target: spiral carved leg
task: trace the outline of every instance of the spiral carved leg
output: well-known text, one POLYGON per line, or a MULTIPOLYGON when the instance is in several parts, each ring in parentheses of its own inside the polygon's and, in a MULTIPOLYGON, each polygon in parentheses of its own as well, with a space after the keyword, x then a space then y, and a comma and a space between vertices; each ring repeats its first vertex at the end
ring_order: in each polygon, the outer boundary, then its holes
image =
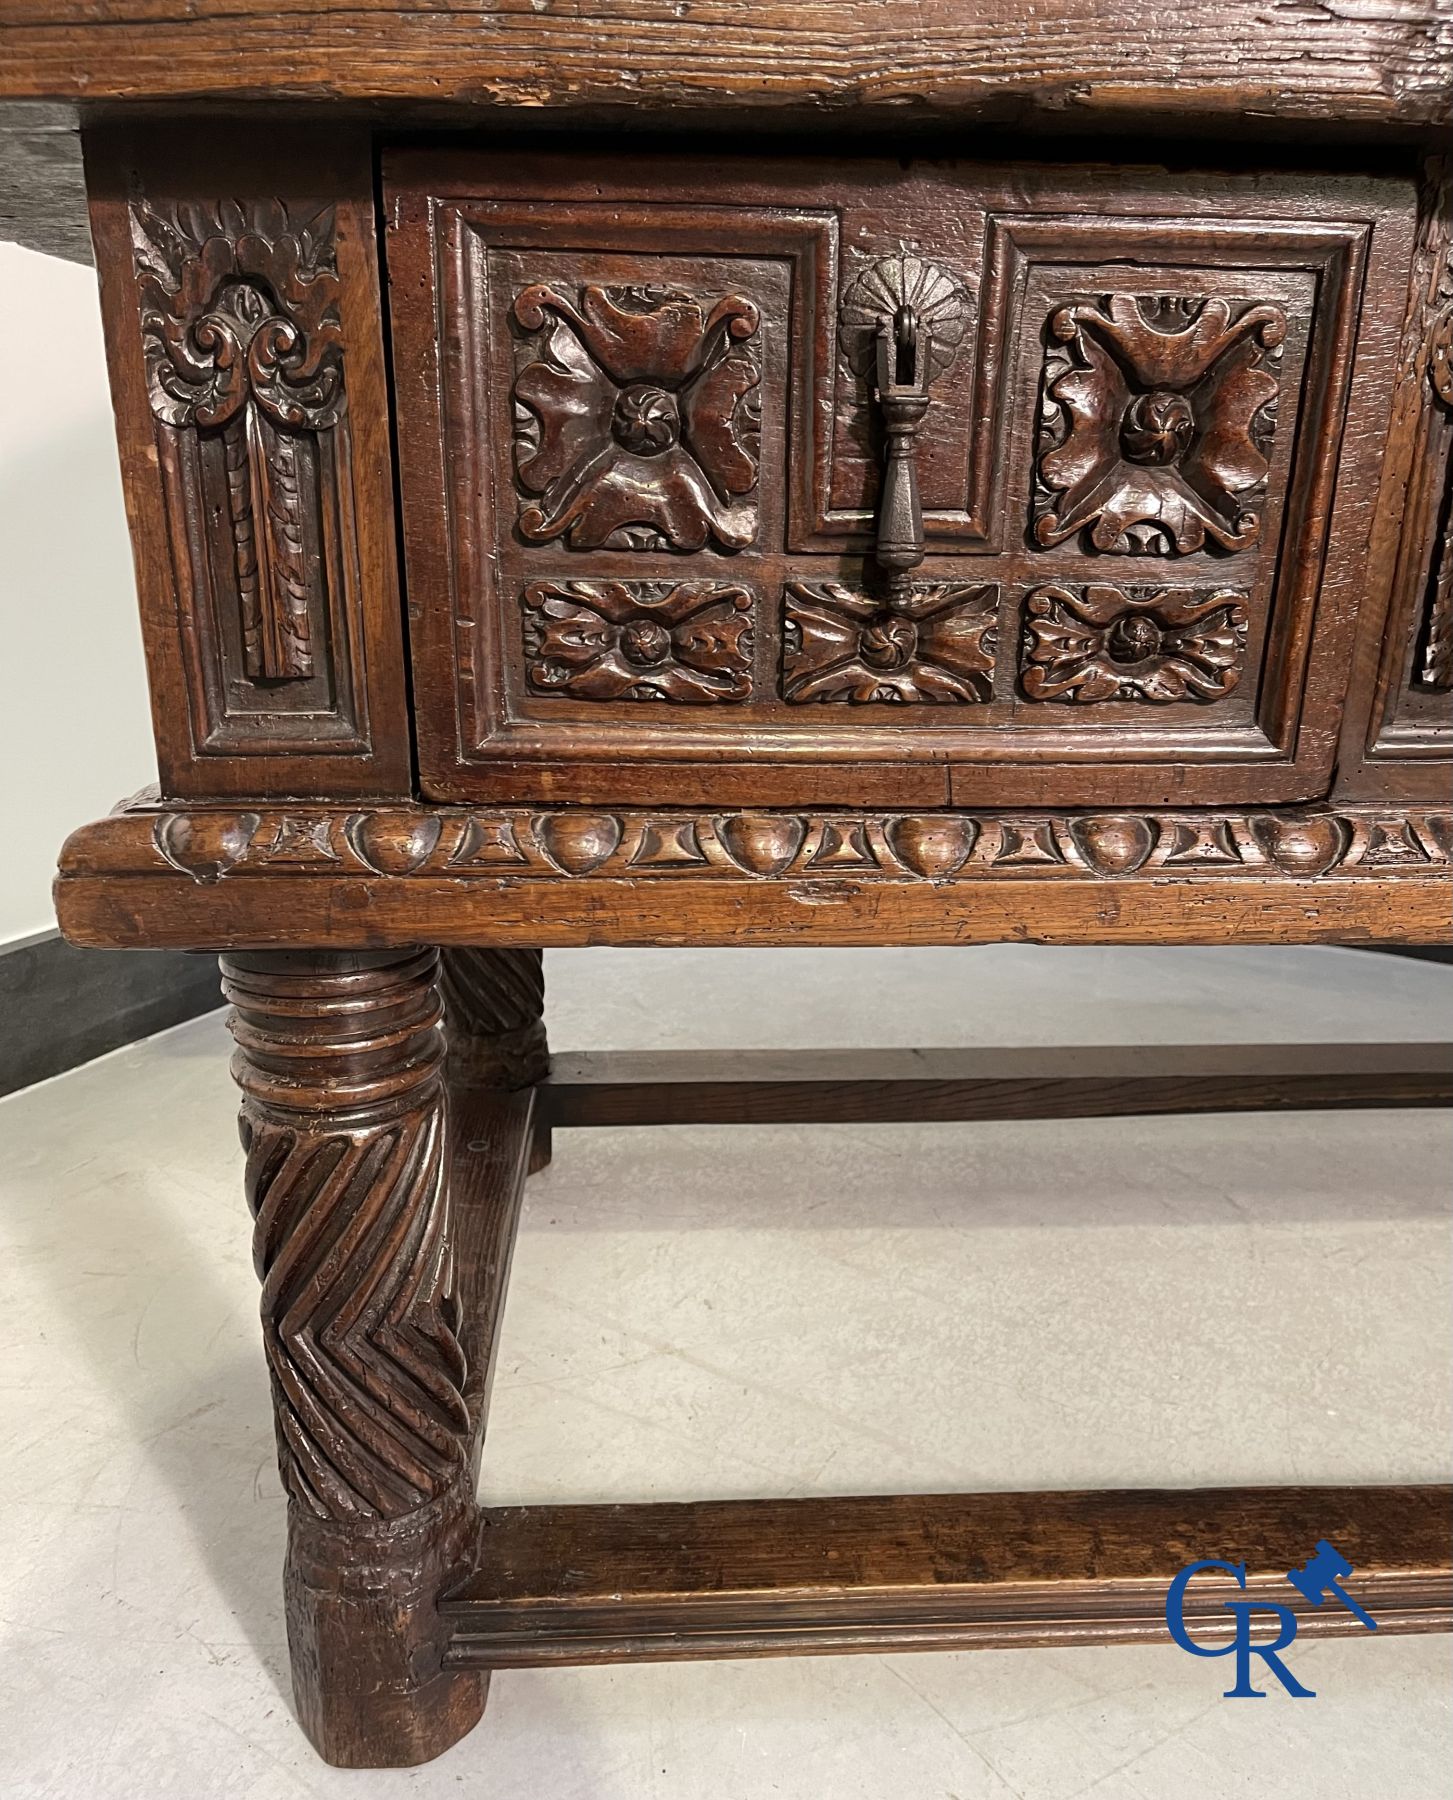
POLYGON ((544 987, 542 951, 515 949, 457 949, 444 952, 442 979, 451 1061, 463 1077, 483 1085, 517 1089, 541 1080, 548 1071, 548 1053, 543 1019, 544 987))
POLYGON ((483 1709, 487 1677, 442 1668, 446 1640, 435 1603, 470 1561, 475 1512, 470 1480, 470 1427, 450 1236, 445 1154, 447 1113, 435 952, 242 954, 223 958, 224 989, 232 1003, 248 1199, 256 1221, 255 1258, 262 1285, 263 1332, 275 1403, 280 1469, 289 1498, 288 1622, 298 1714, 323 1757, 343 1766, 406 1765, 434 1757, 469 1729, 483 1709))
MULTIPOLYGON (((462 1082, 514 1090, 541 1081, 549 1071, 549 1055, 543 1018, 544 984, 542 951, 526 949, 470 949, 444 951, 441 985, 444 996, 451 1072, 462 1082)), ((550 1132, 542 1111, 531 1154, 530 1173, 538 1173, 551 1159, 550 1132)))

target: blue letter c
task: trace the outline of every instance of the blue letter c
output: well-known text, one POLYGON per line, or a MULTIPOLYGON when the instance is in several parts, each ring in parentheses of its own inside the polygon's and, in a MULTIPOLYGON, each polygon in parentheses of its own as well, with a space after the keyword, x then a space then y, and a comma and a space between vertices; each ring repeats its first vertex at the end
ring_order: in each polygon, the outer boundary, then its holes
POLYGON ((1189 1564, 1179 1571, 1170 1584, 1166 1600, 1166 1621, 1169 1632, 1178 1646, 1189 1653, 1203 1657, 1219 1657, 1230 1653, 1237 1647, 1234 1642, 1215 1648, 1200 1645, 1191 1638, 1186 1628, 1183 1612, 1186 1589, 1190 1579, 1201 1570, 1216 1569, 1232 1573, 1236 1578, 1238 1587, 1244 1589, 1246 1580, 1246 1564, 1234 1564, 1218 1559, 1206 1559, 1189 1564))

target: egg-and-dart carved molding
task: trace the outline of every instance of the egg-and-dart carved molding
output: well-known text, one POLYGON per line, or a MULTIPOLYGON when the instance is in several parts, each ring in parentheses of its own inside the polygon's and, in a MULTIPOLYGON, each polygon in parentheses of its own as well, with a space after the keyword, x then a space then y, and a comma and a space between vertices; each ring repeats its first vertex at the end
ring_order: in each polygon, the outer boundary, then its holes
POLYGON ((1290 875, 1419 873, 1453 862, 1453 814, 1445 812, 1261 812, 929 813, 531 810, 523 809, 174 811, 130 816, 151 835, 123 870, 111 852, 110 872, 153 873, 167 866, 203 884, 237 874, 456 879, 662 878, 968 880, 1051 876, 1290 875))

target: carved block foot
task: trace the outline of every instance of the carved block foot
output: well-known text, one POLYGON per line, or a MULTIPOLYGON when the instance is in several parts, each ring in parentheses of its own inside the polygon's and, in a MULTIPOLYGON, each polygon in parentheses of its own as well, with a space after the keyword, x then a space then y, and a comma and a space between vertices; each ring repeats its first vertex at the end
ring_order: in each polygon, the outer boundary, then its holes
POLYGON ((345 1766, 410 1765, 438 1755, 471 1727, 484 1707, 487 1677, 442 1668, 447 1635, 437 1613, 437 1598, 468 1568, 475 1513, 470 1479, 471 1433, 446 1179, 446 1099, 435 951, 244 954, 223 959, 224 990, 233 1004, 248 1199, 256 1222, 255 1261, 263 1285, 262 1322, 275 1404, 280 1470, 289 1498, 287 1613, 297 1711, 316 1748, 329 1762, 345 1766))
POLYGON ((437 1608, 440 1595, 470 1573, 477 1516, 472 1494, 462 1490, 417 1517, 371 1530, 326 1525, 292 1514, 286 1577, 286 1614, 297 1716, 324 1760, 338 1767, 405 1767, 427 1762, 451 1747, 479 1721, 487 1699, 488 1671, 444 1670, 441 1658, 447 1637, 441 1630, 437 1608))

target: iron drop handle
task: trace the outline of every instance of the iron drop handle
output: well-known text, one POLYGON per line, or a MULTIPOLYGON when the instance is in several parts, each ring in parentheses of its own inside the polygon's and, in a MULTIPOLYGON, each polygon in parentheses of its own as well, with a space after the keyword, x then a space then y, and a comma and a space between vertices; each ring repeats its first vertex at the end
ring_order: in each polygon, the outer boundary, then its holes
POLYGON ((892 317, 880 316, 876 340, 875 393, 885 428, 885 458, 873 558, 887 576, 890 590, 905 586, 908 572, 920 564, 926 553, 916 460, 918 435, 929 401, 929 336, 921 331, 912 306, 903 303, 892 317))

